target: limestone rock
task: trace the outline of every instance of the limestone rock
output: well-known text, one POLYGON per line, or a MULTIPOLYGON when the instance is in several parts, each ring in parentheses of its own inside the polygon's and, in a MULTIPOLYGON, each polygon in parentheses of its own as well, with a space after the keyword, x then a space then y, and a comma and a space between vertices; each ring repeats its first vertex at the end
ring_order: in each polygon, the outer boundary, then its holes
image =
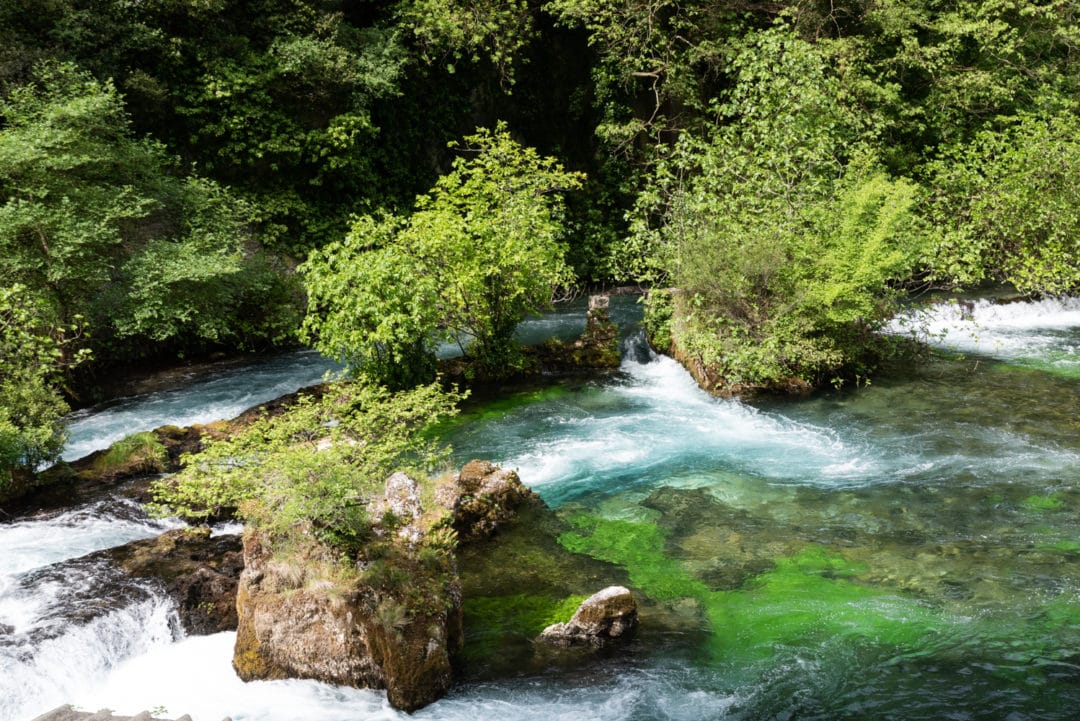
MULTIPOLYGON (((442 544, 434 534, 446 532, 440 513, 425 512, 418 483, 401 472, 388 478, 384 492, 367 507, 374 538, 354 559, 360 574, 341 573, 341 554, 320 545, 300 529, 289 536, 286 552, 275 554, 270 538, 251 528, 244 533, 244 566, 237 595, 238 627, 233 666, 242 680, 304 678, 353 687, 386 689, 389 703, 409 712, 443 697, 454 679, 449 656, 462 646, 462 590, 452 544, 442 544)), ((451 514, 451 521, 461 540, 484 538, 514 516, 519 505, 537 497, 513 473, 483 461, 473 461, 436 490, 436 500, 451 514)))
POLYGON ((381 688, 385 685, 384 676, 371 654, 365 629, 351 609, 349 600, 329 593, 323 586, 306 587, 303 568, 304 562, 316 559, 297 559, 295 565, 275 562, 267 538, 248 528, 243 536, 244 570, 241 575, 237 599, 238 624, 236 645, 234 651, 234 668, 244 681, 292 678, 310 678, 340 685, 381 688))
POLYGON ((393 517, 399 538, 415 546, 422 540, 423 534, 418 524, 424 514, 420 495, 420 487, 418 483, 403 472, 397 472, 388 477, 383 496, 370 505, 368 509, 369 516, 374 522, 374 526, 377 534, 381 533, 381 522, 388 514, 393 517))
POLYGON ((464 466, 456 479, 439 487, 436 491, 436 502, 453 512, 453 525, 461 542, 467 542, 485 538, 491 535, 501 526, 513 518, 518 508, 527 503, 539 503, 539 497, 521 482, 516 472, 498 467, 487 461, 473 460, 464 466))
POLYGON ((561 646, 588 645, 599 646, 623 636, 638 623, 637 606, 632 594, 627 588, 620 586, 611 586, 598 592, 584 601, 579 607, 569 622, 553 624, 544 629, 540 636, 541 640, 561 646))
MULTIPOLYGON (((289 561, 275 560, 267 539, 249 528, 244 534, 244 568, 237 597, 239 621, 233 664, 239 676, 246 681, 264 679, 304 678, 361 688, 386 689, 390 704, 409 712, 439 699, 450 687, 453 675, 448 654, 460 644, 460 593, 423 592, 424 605, 408 605, 380 583, 363 577, 348 583, 309 576, 309 570, 333 559, 315 557, 319 547, 313 546, 308 557, 292 555, 289 561)), ((412 586, 421 584, 421 566, 407 567, 410 550, 402 543, 403 560, 396 559, 412 586)), ((457 582, 455 571, 450 582, 451 587, 457 582)))
POLYGON ((212 537, 208 528, 172 530, 156 538, 133 542, 103 552, 128 573, 135 577, 159 579, 176 602, 182 625, 189 635, 202 635, 233 630, 237 627, 236 598, 238 581, 242 567, 239 537, 232 535, 212 537))

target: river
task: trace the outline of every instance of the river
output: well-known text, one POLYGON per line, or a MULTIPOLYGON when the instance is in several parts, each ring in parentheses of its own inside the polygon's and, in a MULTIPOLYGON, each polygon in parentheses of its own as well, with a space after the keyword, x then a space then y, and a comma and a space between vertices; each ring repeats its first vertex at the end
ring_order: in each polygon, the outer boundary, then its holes
MULTIPOLYGON (((451 434, 458 461, 481 456, 510 467, 576 526, 575 550, 621 565, 636 589, 683 615, 683 628, 640 632, 630 646, 583 669, 520 670, 461 684, 447 698, 413 715, 419 719, 1009 719, 1073 719, 1080 704, 1080 399, 1080 301, 944 306, 908 320, 927 330, 941 351, 919 367, 891 371, 864 388, 826 392, 804 400, 748 403, 710 398, 672 360, 652 355, 636 335, 628 334, 621 372, 596 380, 569 379, 472 409, 451 434)), ((89 551, 160 533, 169 523, 148 520, 134 503, 99 503, 0 525, 0 721, 23 721, 62 702, 126 712, 155 709, 196 719, 406 719, 388 707, 382 694, 298 681, 242 684, 230 670, 232 634, 180 639, 170 606, 152 589, 133 585, 105 600, 93 596, 107 570, 79 560, 89 551)), ((166 419, 144 412, 156 398, 130 399, 124 432, 213 412, 183 403, 166 419)), ((226 385, 250 399, 263 383, 280 395, 280 382, 240 372, 226 385)), ((571 334, 583 321, 576 310, 565 317, 536 322, 533 332, 571 334)), ((94 412, 78 420, 93 429, 94 412)), ((175 396, 198 399, 198 388, 175 396)))

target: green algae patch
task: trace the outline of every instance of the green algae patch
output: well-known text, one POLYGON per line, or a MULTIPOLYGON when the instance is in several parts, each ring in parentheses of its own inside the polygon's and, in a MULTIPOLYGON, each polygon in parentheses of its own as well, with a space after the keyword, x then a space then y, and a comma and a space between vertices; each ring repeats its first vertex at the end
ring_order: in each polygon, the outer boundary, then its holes
POLYGON ((610 520, 583 514, 570 519, 575 530, 560 534, 558 542, 568 550, 622 566, 627 572, 631 586, 638 589, 656 601, 667 602, 689 597, 699 599, 709 592, 706 584, 686 571, 679 562, 667 556, 665 552, 665 536, 655 524, 621 520, 610 520))
POLYGON ((1022 500, 1022 504, 1026 509, 1034 511, 1050 511, 1063 509, 1066 504, 1057 496, 1052 494, 1050 495, 1031 495, 1022 500))
POLYGON ((1070 351, 1048 350, 1040 357, 1026 357, 1017 359, 1013 361, 1021 368, 1042 372, 1069 379, 1080 378, 1080 363, 1077 363, 1076 354, 1070 351))
POLYGON ((510 396, 479 402, 475 405, 467 404, 460 414, 453 420, 455 427, 475 423, 491 423, 497 421, 520 408, 565 397, 571 393, 571 389, 561 383, 537 389, 514 393, 510 396))
POLYGON ((463 602, 463 620, 465 643, 459 655, 472 673, 484 673, 487 666, 526 667, 532 663, 533 641, 548 625, 569 620, 587 595, 574 595, 563 598, 523 593, 510 595, 465 598, 463 602))
POLYGON ((899 650, 912 649, 920 645, 928 634, 945 625, 937 612, 914 601, 853 582, 852 578, 866 571, 865 567, 819 546, 810 546, 794 556, 776 559, 773 569, 754 578, 742 589, 710 593, 704 600, 706 614, 713 631, 709 650, 717 660, 736 660, 742 663, 769 659, 778 647, 807 646, 840 640, 895 646, 899 650))
POLYGON ((660 528, 652 524, 579 515, 570 521, 575 529, 559 536, 559 542, 567 549, 624 566, 632 586, 656 601, 669 603, 689 597, 700 603, 709 627, 703 646, 714 662, 738 665, 770 660, 782 647, 804 647, 838 639, 860 639, 873 644, 885 644, 909 651, 945 623, 934 610, 909 600, 854 582, 867 568, 821 546, 811 544, 795 555, 773 559, 773 568, 754 577, 736 590, 714 591, 664 552, 665 538, 660 528))
POLYGON ((1044 551, 1055 552, 1067 554, 1080 554, 1080 542, 1071 540, 1063 540, 1052 543, 1044 544, 1037 546, 1037 550, 1044 551))
POLYGON ((521 509, 515 520, 481 543, 462 544, 458 550, 458 568, 463 599, 464 646, 458 657, 464 661, 462 672, 473 681, 497 676, 509 669, 542 668, 550 659, 537 658, 534 640, 547 625, 569 620, 581 602, 597 591, 612 585, 628 585, 626 572, 616 566, 590 556, 571 552, 556 541, 569 528, 553 511, 541 505, 521 509))
POLYGON ((575 595, 560 599, 541 595, 515 594, 506 596, 494 596, 465 599, 463 606, 466 627, 470 633, 470 642, 473 638, 480 640, 492 635, 513 634, 533 639, 549 625, 570 620, 579 605, 589 596, 575 595))

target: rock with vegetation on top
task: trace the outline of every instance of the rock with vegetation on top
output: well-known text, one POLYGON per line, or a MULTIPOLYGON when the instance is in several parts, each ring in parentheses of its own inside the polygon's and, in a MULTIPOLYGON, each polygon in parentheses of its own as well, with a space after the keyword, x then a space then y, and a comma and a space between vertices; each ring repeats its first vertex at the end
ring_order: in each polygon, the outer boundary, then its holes
POLYGON ((517 509, 527 503, 541 503, 540 499, 533 491, 523 484, 515 471, 500 468, 487 461, 473 460, 466 464, 452 482, 440 485, 436 492, 436 501, 452 512, 453 524, 460 541, 465 542, 486 538, 515 516, 517 509))
POLYGON ((541 640, 561 646, 585 645, 600 646, 621 637, 637 625, 638 618, 636 601, 629 589, 621 586, 611 586, 596 593, 581 603, 569 622, 553 624, 544 629, 540 636, 541 640))
POLYGON ((212 536, 208 528, 172 530, 158 537, 133 542, 101 552, 133 576, 159 579, 176 603, 182 625, 189 635, 202 635, 234 630, 237 626, 236 597, 238 580, 243 565, 239 538, 235 535, 212 536))
POLYGON ((439 699, 453 682, 450 658, 462 644, 462 599, 454 549, 457 534, 464 539, 482 538, 514 515, 514 509, 535 496, 513 473, 476 460, 434 491, 438 503, 425 509, 419 484, 400 472, 388 478, 384 492, 366 508, 372 531, 353 564, 342 563, 340 553, 299 532, 285 539, 271 538, 264 531, 248 528, 244 535, 244 566, 237 597, 239 620, 234 666, 243 680, 305 678, 354 687, 385 688, 391 705, 409 712, 439 699))

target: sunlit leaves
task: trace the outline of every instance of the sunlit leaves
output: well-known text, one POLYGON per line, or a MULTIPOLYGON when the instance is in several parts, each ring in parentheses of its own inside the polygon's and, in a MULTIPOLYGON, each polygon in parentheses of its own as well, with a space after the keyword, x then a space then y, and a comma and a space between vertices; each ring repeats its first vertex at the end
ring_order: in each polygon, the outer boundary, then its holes
POLYGON ((936 193, 931 208, 935 224, 932 264, 940 280, 969 286, 985 280, 1008 281, 1024 293, 1074 293, 1080 286, 1080 140, 1080 125, 1072 113, 1058 113, 1048 118, 1025 114, 1016 125, 1002 132, 984 131, 971 143, 955 146, 933 167, 936 193))
POLYGON ((434 371, 434 349, 438 342, 458 343, 487 370, 497 375, 511 372, 518 359, 510 336, 525 314, 548 308, 555 288, 571 281, 562 241, 562 193, 580 186, 580 176, 564 171, 558 163, 514 142, 504 127, 467 137, 462 156, 428 194, 419 198, 412 216, 361 216, 346 239, 312 255, 302 268, 313 308, 303 328, 322 351, 349 363, 356 373, 404 388, 430 378, 434 371))
POLYGON ((33 472, 39 464, 57 458, 65 439, 61 418, 68 408, 55 385, 62 370, 83 361, 88 354, 71 349, 80 332, 77 322, 66 326, 54 325, 48 305, 22 284, 0 287, 0 495, 4 491, 14 469, 22 468, 33 472))
POLYGON ((349 551, 368 533, 367 504, 382 492, 387 476, 401 469, 420 479, 439 470, 447 458, 447 448, 423 433, 428 426, 455 414, 460 395, 445 392, 436 384, 420 386, 406 392, 391 393, 378 386, 343 382, 331 384, 321 399, 302 396, 281 415, 265 417, 221 440, 210 441, 203 452, 186 458, 185 467, 178 475, 155 484, 158 511, 198 518, 236 508, 242 519, 275 534, 314 533, 319 540, 349 551))
POLYGON ((839 82, 829 71, 824 50, 779 27, 748 36, 729 68, 739 82, 716 112, 720 121, 705 139, 686 134, 658 167, 653 193, 640 196, 636 245, 649 251, 656 273, 662 272, 679 290, 676 317, 671 325, 678 345, 718 373, 724 389, 782 386, 792 380, 816 384, 856 362, 871 339, 869 332, 888 315, 889 281, 906 279, 920 257, 923 235, 915 213, 918 191, 913 182, 889 178, 865 148, 866 129, 857 113, 840 102, 839 82))

